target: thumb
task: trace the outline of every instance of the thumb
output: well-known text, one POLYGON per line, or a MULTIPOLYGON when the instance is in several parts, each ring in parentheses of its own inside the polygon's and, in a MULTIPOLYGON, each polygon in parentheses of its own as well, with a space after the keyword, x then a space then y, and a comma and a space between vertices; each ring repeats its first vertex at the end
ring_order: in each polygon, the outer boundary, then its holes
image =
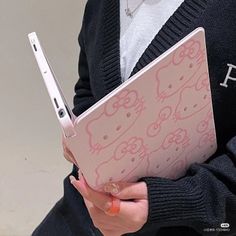
POLYGON ((130 183, 124 182, 119 182, 115 183, 107 183, 104 187, 104 191, 111 194, 117 198, 121 199, 121 200, 140 199, 147 199, 147 186, 145 182, 130 183))

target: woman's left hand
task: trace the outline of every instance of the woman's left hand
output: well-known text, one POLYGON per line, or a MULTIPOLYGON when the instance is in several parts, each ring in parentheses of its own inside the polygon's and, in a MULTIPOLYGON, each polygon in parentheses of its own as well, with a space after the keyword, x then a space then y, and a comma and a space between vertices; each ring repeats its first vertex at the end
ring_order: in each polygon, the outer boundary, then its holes
POLYGON ((108 192, 120 200, 120 209, 119 213, 113 216, 106 213, 111 208, 111 198, 108 194, 99 192, 94 190, 89 187, 82 175, 80 175, 80 180, 76 180, 72 175, 70 178, 71 182, 76 189, 78 190, 83 197, 89 213, 92 220, 94 224, 101 232, 105 236, 119 236, 128 233, 132 233, 138 231, 146 223, 148 215, 148 208, 147 187, 145 182, 129 183, 122 182, 109 184, 110 185, 105 186, 105 191, 108 192))

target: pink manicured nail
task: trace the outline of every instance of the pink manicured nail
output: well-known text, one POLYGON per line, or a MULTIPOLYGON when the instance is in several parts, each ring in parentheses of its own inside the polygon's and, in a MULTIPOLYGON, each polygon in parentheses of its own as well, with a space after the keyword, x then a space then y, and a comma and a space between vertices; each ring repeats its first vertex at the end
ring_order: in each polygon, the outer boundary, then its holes
POLYGON ((108 193, 114 194, 114 195, 119 193, 119 185, 115 183, 109 183, 104 186, 104 191, 108 193))
POLYGON ((81 185, 79 180, 75 180, 77 179, 75 177, 71 175, 72 176, 69 176, 70 181, 73 186, 79 191, 81 190, 81 185))
POLYGON ((71 175, 69 177, 71 183, 76 181, 75 177, 71 175))

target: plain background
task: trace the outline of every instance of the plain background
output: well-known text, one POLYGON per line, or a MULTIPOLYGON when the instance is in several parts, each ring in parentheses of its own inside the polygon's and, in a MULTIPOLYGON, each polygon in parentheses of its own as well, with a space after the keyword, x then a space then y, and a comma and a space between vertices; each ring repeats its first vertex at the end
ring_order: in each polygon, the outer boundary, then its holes
POLYGON ((27 38, 27 34, 33 31, 37 32, 42 45, 62 87, 68 101, 71 106, 74 93, 74 85, 78 78, 78 71, 77 73, 79 48, 77 41, 78 34, 80 30, 85 0, 79 1, 37 0, 0 0, 0 27, 1 31, 0 42, 0 105, 1 109, 0 136, 1 157, 0 168, 0 236, 25 236, 30 235, 34 228, 39 224, 46 214, 63 194, 63 179, 71 171, 71 165, 63 157, 61 145, 61 130, 50 101, 27 38))

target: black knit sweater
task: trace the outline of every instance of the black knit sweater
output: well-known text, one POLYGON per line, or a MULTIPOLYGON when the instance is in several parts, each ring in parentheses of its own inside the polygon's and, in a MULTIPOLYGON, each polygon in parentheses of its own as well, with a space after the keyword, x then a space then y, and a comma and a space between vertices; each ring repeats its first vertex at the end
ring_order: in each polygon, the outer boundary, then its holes
MULTIPOLYGON (((149 200, 149 212, 148 221, 140 231, 134 235, 213 235, 236 235, 236 81, 232 78, 236 77, 236 69, 232 68, 226 87, 219 85, 223 83, 230 68, 228 64, 236 65, 236 0, 185 0, 160 30, 140 58, 133 70, 132 75, 137 72, 197 27, 201 26, 205 28, 209 68, 213 100, 214 114, 217 134, 218 146, 217 153, 204 164, 195 164, 191 165, 185 176, 175 181, 169 179, 148 177, 142 178, 147 184, 149 200), (230 224, 230 230, 225 231, 219 226, 225 222, 230 224)), ((79 37, 79 42, 81 49, 79 61, 79 79, 75 87, 74 107, 73 112, 77 116, 119 85, 121 84, 119 42, 120 38, 120 21, 119 0, 89 0, 86 5, 82 27, 79 37)))

